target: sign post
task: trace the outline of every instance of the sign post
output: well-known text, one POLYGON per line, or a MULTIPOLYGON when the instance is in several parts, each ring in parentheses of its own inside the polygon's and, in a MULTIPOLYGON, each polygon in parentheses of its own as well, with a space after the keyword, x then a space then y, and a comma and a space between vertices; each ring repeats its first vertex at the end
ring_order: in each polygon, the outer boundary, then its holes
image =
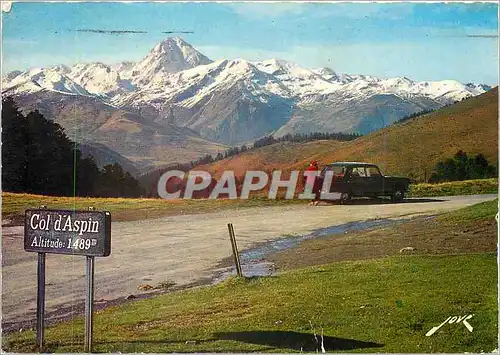
POLYGON ((44 340, 45 283, 45 263, 46 253, 77 255, 86 256, 86 268, 87 294, 85 306, 85 342, 84 347, 86 352, 91 352, 92 346, 94 283, 94 261, 96 256, 105 257, 111 254, 111 214, 107 212, 95 211, 48 210, 44 206, 39 209, 30 209, 25 211, 24 246, 25 251, 38 253, 37 284, 37 337, 36 341, 37 351, 42 352, 44 340))
POLYGON ((93 311, 94 289, 94 256, 86 256, 86 268, 87 288, 87 292, 85 312, 85 316, 86 320, 85 325, 85 352, 91 352, 92 343, 93 323, 93 311))
POLYGON ((37 334, 36 345, 37 351, 42 352, 43 350, 44 328, 44 319, 45 297, 45 261, 46 253, 38 253, 37 281, 37 334))

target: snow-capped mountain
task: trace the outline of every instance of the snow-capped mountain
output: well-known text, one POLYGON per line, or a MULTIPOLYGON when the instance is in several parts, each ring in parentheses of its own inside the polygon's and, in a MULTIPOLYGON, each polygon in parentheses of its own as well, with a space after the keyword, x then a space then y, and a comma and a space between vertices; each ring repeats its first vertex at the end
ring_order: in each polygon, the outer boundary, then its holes
POLYGON ((175 73, 201 65, 211 64, 211 60, 196 50, 189 44, 185 42, 180 38, 176 37, 172 38, 168 38, 155 46, 145 58, 132 68, 132 78, 134 82, 146 85, 159 76, 171 73, 175 73))
POLYGON ((129 61, 124 61, 111 65, 111 68, 117 72, 118 72, 122 79, 128 79, 132 76, 132 72, 133 68, 136 64, 136 63, 129 61))
POLYGON ((34 68, 16 75, 12 72, 2 79, 2 89, 4 93, 14 94, 32 93, 44 90, 54 91, 67 94, 80 95, 91 95, 88 91, 68 76, 64 66, 58 66, 51 68, 34 68))
MULTIPOLYGON (((77 64, 71 67, 61 65, 49 68, 7 73, 2 79, 3 93, 19 96, 36 95, 48 91, 64 95, 72 95, 89 97, 113 109, 130 112, 141 117, 146 122, 161 126, 172 125, 193 130, 206 139, 228 144, 241 144, 271 133, 278 135, 290 133, 303 133, 319 131, 332 132, 368 132, 384 127, 409 114, 428 109, 435 109, 462 99, 480 94, 490 89, 487 85, 470 83, 464 84, 454 80, 416 82, 406 77, 388 78, 340 73, 328 68, 308 69, 284 60, 276 59, 253 62, 242 59, 212 61, 180 38, 168 38, 155 46, 139 63, 126 62, 110 65, 99 63, 77 64)), ((52 99, 55 95, 44 95, 52 99)))
POLYGON ((67 74, 74 82, 86 88, 89 93, 96 95, 103 95, 107 97, 112 97, 112 95, 122 92, 127 92, 135 90, 135 86, 128 80, 122 79, 118 71, 109 66, 102 63, 92 63, 88 64, 75 64, 67 74))

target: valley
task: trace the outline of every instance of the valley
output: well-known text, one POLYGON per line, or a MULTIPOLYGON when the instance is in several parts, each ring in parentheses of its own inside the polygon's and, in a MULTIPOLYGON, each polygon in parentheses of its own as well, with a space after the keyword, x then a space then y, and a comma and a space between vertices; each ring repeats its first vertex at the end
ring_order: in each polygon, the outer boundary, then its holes
POLYGON ((134 165, 128 171, 135 173, 134 169, 145 171, 152 167, 185 162, 207 154, 215 155, 231 146, 246 144, 267 135, 282 136, 286 134, 321 132, 370 133, 390 125, 405 116, 426 110, 433 110, 484 93, 490 89, 487 85, 470 83, 464 84, 454 80, 416 82, 405 77, 383 78, 367 75, 337 73, 329 68, 305 68, 283 59, 271 59, 255 62, 239 59, 225 59, 211 60, 179 37, 169 37, 155 46, 141 61, 112 64, 96 63, 79 63, 69 68, 62 64, 47 68, 35 68, 7 73, 2 79, 2 96, 13 96, 24 112, 36 109, 63 126, 68 136, 79 143, 103 145, 123 157, 107 155, 100 160, 129 161, 134 165))
POLYGON ((274 169, 289 171, 295 169, 305 169, 311 160, 316 160, 321 166, 336 161, 364 161, 377 164, 385 174, 407 176, 422 182, 425 177, 429 178, 431 173, 438 162, 452 156, 460 149, 472 154, 483 153, 494 165, 498 159, 498 88, 494 88, 486 93, 399 124, 392 125, 351 141, 341 142, 333 140, 312 141, 304 143, 282 142, 246 152, 208 165, 197 167, 197 170, 206 170, 218 178, 223 170, 233 170, 236 176, 242 176, 246 170, 257 170, 270 171, 274 169))

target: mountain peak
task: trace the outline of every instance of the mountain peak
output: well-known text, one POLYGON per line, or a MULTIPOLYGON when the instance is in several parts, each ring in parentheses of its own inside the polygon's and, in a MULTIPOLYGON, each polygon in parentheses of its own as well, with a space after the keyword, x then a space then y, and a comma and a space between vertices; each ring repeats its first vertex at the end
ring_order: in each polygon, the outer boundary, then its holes
POLYGON ((189 43, 185 42, 182 38, 178 37, 167 37, 167 38, 160 42, 152 49, 150 53, 152 52, 157 53, 166 53, 173 50, 185 48, 192 48, 192 47, 189 43))
POLYGON ((169 37, 158 43, 150 52, 143 61, 147 59, 162 60, 163 64, 173 64, 177 63, 181 65, 167 65, 166 69, 170 72, 175 72, 191 68, 200 65, 210 64, 212 61, 194 48, 180 37, 169 37))
POLYGON ((159 43, 150 51, 146 57, 133 68, 133 73, 137 73, 137 82, 150 82, 152 78, 158 74, 163 74, 174 73, 195 67, 199 65, 204 65, 212 63, 212 61, 189 44, 179 37, 169 37, 159 43))
POLYGON ((158 45, 165 44, 170 44, 168 43, 174 44, 178 46, 187 46, 191 47, 191 45, 185 41, 180 37, 177 36, 173 37, 168 37, 161 41, 158 45))

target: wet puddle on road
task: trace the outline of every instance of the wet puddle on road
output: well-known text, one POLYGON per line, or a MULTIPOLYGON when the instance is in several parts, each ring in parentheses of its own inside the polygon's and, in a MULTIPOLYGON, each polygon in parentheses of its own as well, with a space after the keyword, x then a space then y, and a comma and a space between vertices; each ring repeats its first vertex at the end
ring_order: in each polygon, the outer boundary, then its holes
MULTIPOLYGON (((276 270, 274 264, 265 260, 266 257, 274 253, 290 249, 296 247, 305 240, 328 238, 337 235, 383 227, 401 223, 409 219, 400 219, 396 220, 390 219, 378 219, 360 222, 353 222, 317 229, 310 233, 305 235, 283 236, 285 237, 275 240, 271 240, 240 252, 240 260, 242 268, 242 272, 245 277, 271 276, 275 274, 276 270)), ((231 267, 222 272, 215 278, 213 283, 218 283, 228 278, 236 273, 235 268, 231 267)))

